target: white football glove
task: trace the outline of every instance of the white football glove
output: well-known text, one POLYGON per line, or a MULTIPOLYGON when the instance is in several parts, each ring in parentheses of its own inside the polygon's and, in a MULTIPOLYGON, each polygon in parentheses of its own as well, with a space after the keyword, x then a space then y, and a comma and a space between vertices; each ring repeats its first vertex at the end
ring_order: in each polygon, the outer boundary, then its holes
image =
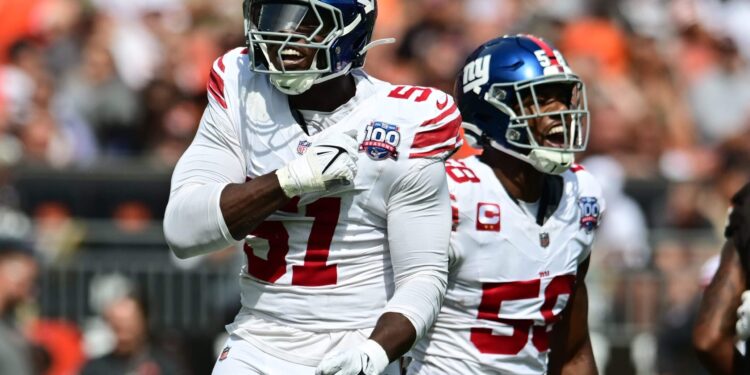
POLYGON ((742 340, 747 340, 750 336, 750 290, 749 290, 742 293, 742 303, 737 310, 737 314, 736 331, 738 338, 742 340))
POLYGON ((326 355, 316 369, 315 375, 378 375, 382 373, 388 365, 389 361, 385 350, 376 342, 372 340, 368 340, 354 348, 337 353, 326 355))
POLYGON ((277 177, 281 187, 287 196, 291 198, 305 193, 320 192, 339 185, 348 185, 352 183, 357 173, 357 130, 350 130, 343 133, 332 134, 315 142, 302 157, 298 158, 276 171, 277 177))

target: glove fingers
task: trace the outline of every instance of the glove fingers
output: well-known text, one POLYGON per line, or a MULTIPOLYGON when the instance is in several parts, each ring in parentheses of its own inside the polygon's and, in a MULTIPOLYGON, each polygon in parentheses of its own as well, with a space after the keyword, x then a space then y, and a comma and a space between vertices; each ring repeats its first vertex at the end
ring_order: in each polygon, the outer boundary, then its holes
POLYGON ((358 167, 356 163, 356 156, 355 158, 347 160, 346 161, 346 167, 347 172, 349 172, 351 176, 349 176, 351 180, 355 177, 358 171, 358 167))
POLYGON ((339 178, 337 179, 333 179, 325 181, 325 190, 329 190, 337 188, 343 186, 347 186, 351 185, 351 183, 349 179, 343 178, 339 178))
POLYGON ((342 164, 341 169, 336 174, 349 181, 353 181, 356 176, 358 169, 356 161, 349 158, 341 160, 342 164))
POLYGON ((326 359, 321 362, 318 366, 315 373, 317 375, 332 375, 338 373, 341 369, 341 363, 336 360, 336 358, 329 358, 331 359, 326 359))
POLYGON ((357 158, 358 144, 357 140, 354 138, 347 138, 349 137, 345 138, 344 147, 351 156, 355 159, 357 158))
POLYGON ((316 375, 347 375, 345 369, 349 368, 347 359, 338 356, 328 359, 324 359, 318 366, 316 370, 316 375))

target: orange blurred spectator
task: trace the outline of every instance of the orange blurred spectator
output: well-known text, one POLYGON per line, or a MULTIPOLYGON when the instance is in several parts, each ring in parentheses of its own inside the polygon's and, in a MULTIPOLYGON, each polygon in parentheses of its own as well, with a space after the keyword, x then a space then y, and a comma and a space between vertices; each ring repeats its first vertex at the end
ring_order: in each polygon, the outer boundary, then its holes
POLYGON ((0 64, 6 62, 8 57, 7 54, 8 48, 16 41, 32 34, 34 30, 34 24, 33 20, 34 12, 43 0, 0 0, 0 31, 0 64))
POLYGON ((38 204, 34 212, 35 225, 35 241, 36 247, 43 260, 47 263, 53 263, 61 261, 72 256, 78 248, 85 235, 85 228, 73 218, 69 208, 65 204, 58 202, 44 202, 38 204))
POLYGON ((622 31, 609 20, 594 18, 583 18, 573 21, 564 28, 558 46, 568 59, 572 66, 576 66, 571 61, 579 59, 593 59, 602 78, 624 75, 628 70, 628 58, 627 41, 622 31))
POLYGON ((152 218, 151 210, 146 205, 141 202, 133 201, 128 201, 120 204, 116 207, 112 216, 115 224, 122 232, 131 234, 141 232, 147 228, 152 218))
POLYGON ((39 320, 32 323, 29 329, 30 341, 42 348, 49 356, 49 368, 42 375, 69 375, 78 374, 86 359, 82 347, 82 339, 80 331, 74 324, 62 321, 39 320))

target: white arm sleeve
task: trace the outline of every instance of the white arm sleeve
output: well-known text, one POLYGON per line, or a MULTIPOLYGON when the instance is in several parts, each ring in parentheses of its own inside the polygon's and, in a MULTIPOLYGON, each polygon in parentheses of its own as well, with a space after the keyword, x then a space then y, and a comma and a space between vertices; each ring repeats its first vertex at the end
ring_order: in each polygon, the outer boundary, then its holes
POLYGON ((399 313, 405 316, 415 328, 417 333, 417 340, 422 337, 433 323, 440 309, 447 286, 449 237, 451 232, 451 209, 443 162, 424 159, 399 181, 390 197, 388 207, 388 237, 396 287, 395 293, 387 305, 385 311, 399 313))
POLYGON ((235 243, 224 221, 220 206, 221 192, 229 183, 245 183, 245 164, 238 137, 226 112, 210 97, 209 104, 202 118, 198 132, 193 142, 178 162, 172 177, 170 198, 165 212, 164 231, 168 245, 179 258, 186 258, 207 253, 225 248, 235 243))

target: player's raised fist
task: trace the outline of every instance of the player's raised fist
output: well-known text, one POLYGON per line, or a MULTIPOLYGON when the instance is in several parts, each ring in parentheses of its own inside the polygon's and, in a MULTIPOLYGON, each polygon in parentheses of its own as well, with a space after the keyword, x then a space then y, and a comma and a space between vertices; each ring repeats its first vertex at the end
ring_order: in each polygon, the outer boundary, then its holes
POLYGON ((357 172, 357 133, 355 129, 342 133, 331 134, 316 141, 303 156, 291 162, 276 172, 281 187, 289 198, 302 194, 323 191, 336 186, 351 184, 356 176, 357 172))

